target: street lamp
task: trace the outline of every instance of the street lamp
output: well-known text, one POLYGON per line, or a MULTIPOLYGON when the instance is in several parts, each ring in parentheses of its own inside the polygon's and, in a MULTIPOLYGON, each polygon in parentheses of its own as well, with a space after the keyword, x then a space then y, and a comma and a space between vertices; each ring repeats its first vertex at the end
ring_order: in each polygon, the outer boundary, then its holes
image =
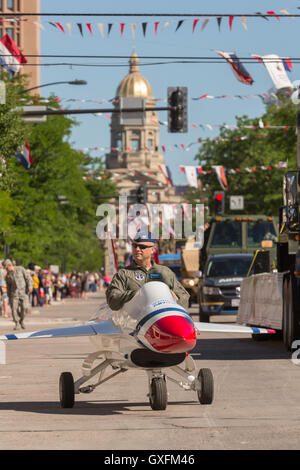
POLYGON ((88 83, 84 80, 78 80, 76 79, 72 81, 67 81, 53 82, 37 86, 24 90, 23 90, 18 94, 22 94, 32 90, 47 86, 60 84, 79 85, 85 85, 88 83))

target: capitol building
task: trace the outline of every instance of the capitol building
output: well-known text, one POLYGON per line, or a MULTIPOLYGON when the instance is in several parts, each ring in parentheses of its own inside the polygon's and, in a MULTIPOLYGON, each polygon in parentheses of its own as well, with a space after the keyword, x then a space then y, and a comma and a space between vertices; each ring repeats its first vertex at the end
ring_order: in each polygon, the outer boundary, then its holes
POLYGON ((156 102, 149 81, 139 72, 139 58, 134 51, 129 61, 129 72, 122 80, 116 90, 114 106, 118 109, 120 98, 141 98, 145 100, 145 118, 143 124, 123 124, 120 113, 112 113, 111 126, 111 151, 106 156, 106 167, 112 174, 120 194, 135 195, 138 187, 144 185, 147 195, 147 203, 183 203, 182 195, 177 194, 182 187, 174 187, 168 180, 163 153, 159 151, 159 117, 156 111, 147 111, 147 108, 155 108, 156 102))

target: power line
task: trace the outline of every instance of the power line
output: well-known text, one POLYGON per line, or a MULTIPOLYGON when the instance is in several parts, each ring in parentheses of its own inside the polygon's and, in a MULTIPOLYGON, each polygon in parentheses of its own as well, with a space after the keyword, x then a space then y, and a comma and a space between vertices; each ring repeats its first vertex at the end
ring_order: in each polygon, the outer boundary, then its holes
MULTIPOLYGON (((239 17, 258 17, 262 18, 281 17, 287 18, 290 17, 299 17, 300 14, 272 13, 263 13, 259 12, 250 14, 248 13, 81 13, 69 13, 53 12, 49 13, 25 12, 21 12, 5 13, 1 12, 0 17, 8 17, 37 16, 46 17, 50 16, 63 17, 91 17, 95 16, 100 17, 232 17, 230 16, 239 17)), ((300 7, 296 7, 299 9, 300 7)))

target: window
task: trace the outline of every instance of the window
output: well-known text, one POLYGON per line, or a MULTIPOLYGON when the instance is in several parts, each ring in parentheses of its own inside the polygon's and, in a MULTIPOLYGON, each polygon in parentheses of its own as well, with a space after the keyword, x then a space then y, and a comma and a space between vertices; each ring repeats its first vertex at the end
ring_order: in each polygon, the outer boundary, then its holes
POLYGON ((2 0, 0 0, 0 10, 2 10, 2 0))
MULTIPOLYGON (((208 277, 216 277, 239 276, 243 277, 246 276, 251 265, 252 260, 253 256, 245 257, 226 258, 214 259, 208 262, 207 270, 206 275, 208 277)), ((253 272, 251 269, 251 273, 253 272)))
POLYGON ((131 150, 135 152, 139 151, 140 149, 140 131, 134 131, 134 129, 131 133, 131 150))
POLYGON ((147 146, 150 152, 151 151, 153 150, 153 141, 152 139, 148 139, 147 142, 147 146))
POLYGON ((14 29, 12 28, 6 28, 6 32, 14 41, 14 29))
POLYGON ((7 8, 13 10, 14 8, 14 0, 7 0, 7 8))
POLYGON ((140 150, 140 143, 139 139, 131 139, 131 150, 134 152, 136 152, 140 150))
POLYGON ((237 221, 222 221, 224 222, 219 222, 215 224, 215 229, 213 234, 211 243, 211 247, 221 247, 225 248, 236 247, 242 247, 242 236, 241 223, 237 221))
POLYGON ((255 246, 260 247, 263 240, 272 240, 273 242, 277 241, 277 238, 273 223, 268 221, 259 220, 252 222, 248 222, 247 227, 247 246, 253 247, 255 246))

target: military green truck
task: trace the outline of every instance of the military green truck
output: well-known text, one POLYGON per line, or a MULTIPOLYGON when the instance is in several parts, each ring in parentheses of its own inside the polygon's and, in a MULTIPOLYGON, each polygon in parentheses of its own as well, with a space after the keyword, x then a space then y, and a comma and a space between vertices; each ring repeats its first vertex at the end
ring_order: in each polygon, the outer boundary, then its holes
POLYGON ((272 265, 276 260, 276 244, 278 233, 278 217, 263 215, 233 215, 215 217, 210 220, 204 233, 204 243, 200 253, 200 270, 203 271, 208 256, 215 254, 253 253, 257 250, 261 249, 270 251, 270 261, 272 265))

